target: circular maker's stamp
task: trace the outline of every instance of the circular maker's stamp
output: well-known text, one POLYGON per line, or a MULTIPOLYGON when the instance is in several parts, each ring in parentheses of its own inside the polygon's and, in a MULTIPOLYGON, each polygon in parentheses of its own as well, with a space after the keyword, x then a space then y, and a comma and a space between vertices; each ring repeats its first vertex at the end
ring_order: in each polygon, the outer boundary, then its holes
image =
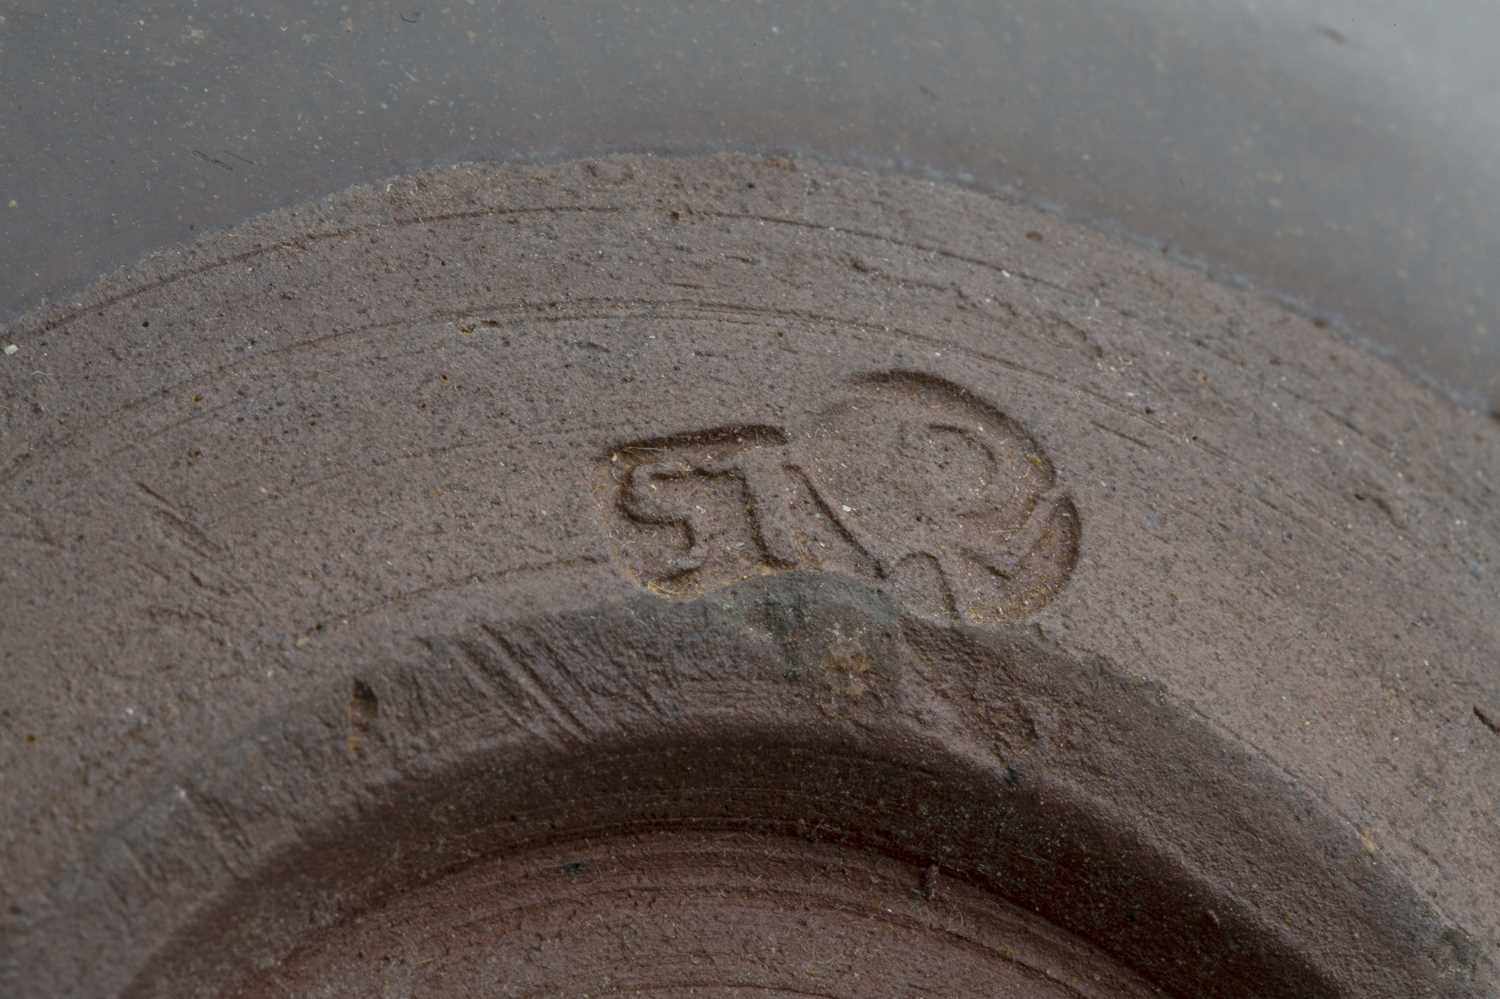
POLYGON ((621 443, 606 454, 600 468, 601 511, 622 570, 647 590, 667 598, 691 598, 755 575, 800 569, 837 572, 874 582, 918 612, 974 623, 992 623, 1024 617, 1049 602, 1064 586, 1078 557, 1080 528, 1077 511, 1038 444, 1016 421, 959 385, 928 374, 890 370, 855 379, 827 406, 796 426, 734 425, 621 443))

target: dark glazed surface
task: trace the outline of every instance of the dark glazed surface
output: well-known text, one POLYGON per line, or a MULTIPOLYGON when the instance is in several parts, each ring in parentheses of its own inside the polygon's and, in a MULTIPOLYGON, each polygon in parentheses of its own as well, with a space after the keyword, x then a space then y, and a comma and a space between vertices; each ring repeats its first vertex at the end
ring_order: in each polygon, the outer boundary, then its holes
POLYGON ((1474 407, 1500 407, 1500 63, 1500 7, 1478 0, 1444 3, 1441 17, 1413 0, 1055 2, 1051 0, 588 4, 409 0, 373 6, 321 0, 83 5, 13 0, 0 6, 0 324, 43 302, 66 303, 98 275, 152 251, 267 210, 420 167, 476 159, 554 159, 613 151, 789 150, 838 162, 951 178, 984 190, 1013 190, 1091 223, 1118 227, 1302 303, 1474 407))
POLYGON ((655 800, 662 819, 765 820, 783 838, 809 813, 916 871, 946 847, 955 873, 1042 914, 1180 994, 1214 994, 1196 976, 1219 969, 1225 995, 1467 996, 1494 992, 1500 856, 1492 825, 1500 772, 1498 427, 1450 406, 1367 354, 1332 341, 1309 358, 1311 324, 1256 298, 1024 207, 942 186, 775 159, 698 159, 618 158, 539 169, 458 168, 355 190, 155 258, 15 330, 45 364, 0 364, 0 607, 1 745, 0 994, 113 994, 147 971, 210 984, 221 974, 274 970, 307 932, 339 926, 401 885, 477 861, 551 821, 617 827, 655 800), (882 807, 881 785, 934 794, 932 810, 882 807), (955 491, 913 492, 902 476, 936 466, 955 491), (656 506, 623 496, 631 475, 664 494, 656 506))

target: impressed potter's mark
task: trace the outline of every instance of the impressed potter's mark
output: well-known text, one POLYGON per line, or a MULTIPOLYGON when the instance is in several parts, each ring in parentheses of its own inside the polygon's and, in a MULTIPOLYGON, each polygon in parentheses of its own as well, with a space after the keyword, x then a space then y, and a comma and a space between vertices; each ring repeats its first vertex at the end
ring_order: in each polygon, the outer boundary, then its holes
POLYGON ((1053 466, 1027 432, 1003 413, 951 382, 924 374, 896 371, 857 378, 833 403, 796 426, 729 426, 634 441, 611 449, 602 464, 598 486, 605 523, 624 572, 653 593, 674 598, 691 598, 751 576, 795 569, 833 571, 873 581, 917 611, 980 624, 1015 619, 1036 611, 1062 589, 1078 557, 1079 527, 1075 506, 1056 484, 1053 466))

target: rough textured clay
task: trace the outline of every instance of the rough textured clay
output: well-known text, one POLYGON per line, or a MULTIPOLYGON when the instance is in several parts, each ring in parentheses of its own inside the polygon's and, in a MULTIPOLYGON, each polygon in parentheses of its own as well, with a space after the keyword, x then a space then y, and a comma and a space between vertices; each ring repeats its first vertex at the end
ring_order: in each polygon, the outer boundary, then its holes
POLYGON ((773 159, 620 158, 535 169, 468 167, 407 177, 264 218, 107 279, 70 308, 26 318, 0 365, 0 776, 0 991, 7 995, 588 995, 1487 996, 1497 992, 1500 746, 1500 425, 1459 411, 1272 305, 1028 209, 949 188, 773 159))

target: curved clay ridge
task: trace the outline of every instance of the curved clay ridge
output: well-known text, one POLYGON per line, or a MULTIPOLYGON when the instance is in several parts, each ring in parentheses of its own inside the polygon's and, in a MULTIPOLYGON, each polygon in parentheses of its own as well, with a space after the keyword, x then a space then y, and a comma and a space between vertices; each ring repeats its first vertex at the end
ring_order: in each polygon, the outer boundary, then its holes
MULTIPOLYGON (((954 630, 901 614, 877 593, 835 576, 794 573, 747 583, 714 600, 671 604, 646 596, 605 611, 497 623, 426 640, 426 656, 376 666, 359 682, 380 701, 356 767, 327 729, 347 725, 348 687, 263 725, 251 738, 223 750, 188 793, 190 820, 174 796, 146 805, 83 875, 147 903, 136 919, 135 945, 153 958, 137 977, 134 995, 205 994, 292 956, 309 933, 324 933, 383 900, 481 858, 546 843, 652 829, 727 829, 798 835, 883 853, 986 889, 1090 942, 1173 994, 1223 997, 1480 996, 1471 944, 1346 836, 1340 823, 1287 779, 1151 685, 1060 653, 1032 628, 954 630), (289 809, 264 811, 257 789, 269 783, 289 809), (851 654, 869 663, 856 690, 847 684, 851 654), (231 874, 220 833, 241 830, 231 874), (164 883, 146 874, 166 867, 196 874, 164 883)), ((89 905, 67 915, 54 936, 86 939, 106 912, 89 905)))

